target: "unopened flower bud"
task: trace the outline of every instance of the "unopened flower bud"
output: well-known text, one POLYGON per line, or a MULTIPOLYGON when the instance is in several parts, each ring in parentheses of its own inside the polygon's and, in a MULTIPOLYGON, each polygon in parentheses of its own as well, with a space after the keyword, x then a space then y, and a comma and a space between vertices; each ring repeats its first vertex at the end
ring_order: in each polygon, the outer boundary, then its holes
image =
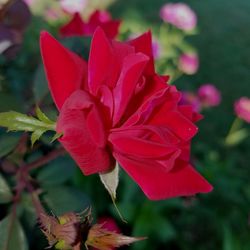
POLYGON ((90 246, 100 250, 110 250, 114 248, 119 247, 126 245, 128 245, 137 241, 143 240, 146 239, 142 237, 138 238, 125 236, 121 234, 114 232, 105 229, 104 224, 94 224, 90 229, 85 244, 87 247, 90 246))
POLYGON ((49 246, 51 246, 55 245, 55 248, 58 249, 65 250, 72 249, 72 247, 78 244, 81 240, 81 226, 82 218, 80 215, 72 213, 68 213, 58 217, 50 216, 43 214, 42 214, 40 219, 41 223, 41 227, 43 232, 46 236, 48 240, 49 244, 49 246))

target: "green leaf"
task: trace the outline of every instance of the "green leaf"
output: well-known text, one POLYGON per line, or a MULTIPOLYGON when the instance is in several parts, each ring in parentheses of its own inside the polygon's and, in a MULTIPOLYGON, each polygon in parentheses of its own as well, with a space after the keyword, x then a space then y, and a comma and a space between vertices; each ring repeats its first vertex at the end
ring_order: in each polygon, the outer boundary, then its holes
POLYGON ((67 157, 62 157, 53 161, 46 166, 43 167, 39 172, 36 179, 38 180, 42 187, 48 187, 58 185, 63 183, 69 180, 74 174, 76 169, 75 164, 71 158, 67 157))
POLYGON ((17 219, 12 216, 14 215, 10 215, 0 222, 0 249, 3 250, 28 250, 28 246, 26 238, 23 230, 21 225, 17 219))
POLYGON ((35 74, 33 89, 34 96, 37 103, 39 103, 48 95, 49 91, 45 74, 44 69, 42 63, 38 68, 35 74))
POLYGON ((11 201, 13 196, 12 195, 11 191, 7 183, 2 175, 0 173, 0 204, 3 203, 7 203, 11 201))
POLYGON ((10 112, 6 112, 0 113, 0 126, 5 127, 10 131, 27 131, 32 132, 38 130, 55 130, 55 126, 54 124, 46 123, 35 118, 30 116, 13 111, 8 111, 10 112))
POLYGON ((111 171, 107 173, 103 174, 99 174, 101 180, 105 187, 109 193, 111 197, 113 204, 119 216, 123 222, 127 223, 127 222, 123 217, 116 203, 116 190, 118 186, 119 182, 119 166, 117 162, 115 168, 111 171))
POLYGON ((54 122, 48 118, 46 114, 45 115, 37 105, 36 110, 36 114, 39 120, 49 124, 54 124, 54 122))
POLYGON ((102 182, 112 198, 113 199, 115 200, 116 198, 116 190, 118 186, 119 180, 119 167, 118 163, 117 163, 114 169, 110 172, 103 174, 101 174, 99 175, 102 182))
POLYGON ((23 106, 22 104, 15 96, 8 93, 6 93, 0 92, 0 112, 3 112, 7 110, 12 110, 23 111, 23 106))
POLYGON ((52 143, 64 135, 63 134, 61 131, 61 133, 57 133, 52 137, 51 142, 52 143))
POLYGON ((249 133, 247 129, 242 129, 238 130, 228 135, 225 142, 226 144, 226 145, 230 146, 234 146, 240 143, 249 136, 249 133))
POLYGON ((2 157, 8 154, 13 150, 14 150, 17 145, 19 141, 20 136, 19 136, 8 134, 9 135, 4 135, 0 137, 0 157, 2 157))
POLYGON ((31 136, 31 144, 33 148, 34 143, 40 139, 40 138, 43 134, 44 132, 45 134, 46 130, 37 130, 33 132, 31 136))
MULTIPOLYGON (((176 234, 175 230, 171 223, 167 220, 164 214, 159 213, 159 211, 151 204, 153 203, 145 202, 142 207, 137 216, 136 217, 136 221, 134 225, 133 234, 132 232, 133 235, 148 236, 149 240, 157 237, 158 242, 165 242, 174 238, 176 234)), ((141 244, 132 248, 134 249, 145 249, 147 244, 143 243, 141 244)))
POLYGON ((88 198, 84 193, 79 190, 75 188, 62 186, 59 186, 48 189, 46 195, 45 193, 44 199, 46 203, 49 207, 55 214, 59 215, 72 211, 80 212, 84 210, 85 208, 90 206, 90 203, 88 198))
POLYGON ((229 225, 225 224, 223 226, 223 250, 239 250, 243 249, 241 245, 238 241, 237 238, 232 231, 232 230, 229 225))

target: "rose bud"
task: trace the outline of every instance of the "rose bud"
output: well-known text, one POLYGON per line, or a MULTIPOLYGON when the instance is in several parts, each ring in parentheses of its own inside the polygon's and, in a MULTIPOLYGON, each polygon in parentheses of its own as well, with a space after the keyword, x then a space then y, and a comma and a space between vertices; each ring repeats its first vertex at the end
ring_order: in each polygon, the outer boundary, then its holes
POLYGON ((186 74, 191 75, 196 73, 198 69, 199 65, 199 59, 197 54, 195 53, 185 53, 180 56, 178 66, 179 70, 186 74))
POLYGON ((214 85, 210 84, 203 84, 198 90, 198 96, 200 100, 200 101, 204 107, 212 107, 217 106, 220 104, 221 100, 221 96, 220 92, 214 85))
POLYGON ((248 123, 250 123, 250 98, 246 97, 241 97, 240 99, 235 102, 234 107, 235 112, 237 116, 248 123))
POLYGON ((143 237, 138 238, 125 236, 121 234, 115 232, 111 230, 109 230, 105 228, 105 224, 94 224, 90 229, 85 244, 87 247, 90 246, 96 248, 94 249, 103 250, 111 250, 125 245, 129 245, 135 242, 146 239, 147 238, 143 237))
POLYGON ((59 217, 50 216, 43 214, 40 215, 40 222, 42 231, 45 235, 47 238, 50 247, 55 246, 56 249, 67 250, 81 243, 81 238, 82 220, 81 216, 73 213, 69 213, 59 217))

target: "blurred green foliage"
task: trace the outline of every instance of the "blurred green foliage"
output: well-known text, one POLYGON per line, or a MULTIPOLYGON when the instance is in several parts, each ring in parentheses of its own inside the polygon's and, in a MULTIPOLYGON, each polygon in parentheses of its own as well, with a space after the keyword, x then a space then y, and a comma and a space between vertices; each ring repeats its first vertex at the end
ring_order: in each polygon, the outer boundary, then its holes
MULTIPOLYGON (((222 103, 219 107, 204 111, 205 119, 199 123, 200 132, 193 143, 193 163, 199 170, 215 187, 212 193, 189 198, 180 198, 157 202, 148 201, 138 187, 125 173, 121 172, 121 176, 117 204, 128 224, 121 222, 107 192, 102 185, 98 176, 83 176, 72 160, 67 156, 59 158, 31 173, 36 185, 43 191, 42 200, 48 210, 60 214, 71 210, 80 211, 91 205, 96 218, 103 216, 115 217, 123 233, 135 236, 147 236, 148 240, 133 245, 129 249, 138 250, 160 249, 183 250, 212 250, 216 249, 231 250, 250 250, 249 216, 250 212, 250 156, 250 137, 236 147, 225 147, 223 141, 234 118, 233 107, 234 100, 243 95, 250 95, 250 51, 249 47, 250 37, 249 29, 250 23, 250 2, 245 0, 208 0, 202 1, 190 0, 186 2, 198 13, 199 34, 189 40, 198 50, 200 57, 200 70, 196 75, 182 77, 176 83, 179 89, 194 90, 203 83, 210 82, 216 85, 222 93, 222 103)), ((39 31, 45 29, 57 35, 57 27, 48 24, 40 17, 35 17, 26 33, 22 49, 14 60, 8 61, 4 57, 0 58, 0 112, 11 110, 27 112, 34 103, 42 103, 44 109, 56 117, 56 111, 51 109, 51 101, 42 69, 40 65, 39 42, 39 31)), ((47 244, 37 227, 34 212, 29 195, 24 194, 17 212, 21 221, 13 220, 11 231, 7 231, 12 196, 13 178, 7 174, 0 176, 0 219, 5 218, 0 223, 0 249, 13 250, 18 243, 19 249, 33 249, 43 249, 47 244), (1 247, 2 243, 10 232, 15 246, 1 247)), ((150 28, 156 29, 160 23, 159 9, 167 1, 159 0, 117 0, 111 7, 113 16, 124 19, 127 25, 137 25, 143 32, 150 28)), ((0 154, 2 166, 7 158, 16 163, 19 158, 13 151, 20 136, 0 130, 0 154)), ((34 151, 25 155, 24 159, 28 162, 51 150, 49 136, 45 135, 34 151)), ((62 43, 87 57, 89 39, 66 39, 62 43)))

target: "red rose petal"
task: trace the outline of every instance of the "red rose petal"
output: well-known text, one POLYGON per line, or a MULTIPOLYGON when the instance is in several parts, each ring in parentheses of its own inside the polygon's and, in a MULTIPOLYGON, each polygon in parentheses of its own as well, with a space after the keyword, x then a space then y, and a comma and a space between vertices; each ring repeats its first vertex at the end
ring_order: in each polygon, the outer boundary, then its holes
POLYGON ((75 90, 79 89, 87 76, 87 63, 75 54, 65 48, 58 42, 47 32, 42 32, 41 34, 40 41, 41 51, 44 65, 49 85, 50 90, 55 103, 60 111, 62 106, 65 101, 75 90))
POLYGON ((149 65, 148 63, 146 70, 145 68, 145 73, 151 75, 155 73, 153 57, 152 44, 152 35, 150 31, 148 31, 142 35, 130 41, 129 40, 129 44, 135 47, 136 52, 140 52, 145 54, 146 55, 150 58, 149 65))
POLYGON ((180 196, 187 196, 194 195, 198 193, 206 193, 212 191, 212 186, 190 165, 184 162, 179 161, 177 167, 174 167, 172 171, 168 172, 163 168, 157 167, 136 161, 125 157, 121 155, 116 153, 114 155, 117 160, 121 165, 121 166, 141 188, 147 197, 152 200, 158 200, 170 198, 180 196))
POLYGON ((101 85, 105 83, 103 82, 108 79, 109 76, 112 71, 112 69, 114 61, 114 55, 112 47, 105 34, 101 28, 97 28, 93 36, 90 53, 89 60, 89 73, 88 77, 89 88, 91 92, 93 95, 97 95, 97 93, 101 85))
POLYGON ((60 34, 65 37, 72 36, 79 36, 84 35, 84 23, 79 13, 75 13, 73 17, 70 21, 70 22, 60 28, 60 34))
POLYGON ((63 106, 58 119, 57 126, 57 132, 64 134, 59 140, 77 163, 85 175, 106 171, 110 169, 110 155, 105 147, 106 143, 106 136, 101 117, 95 104, 87 92, 79 90, 75 92, 68 98, 63 106))
POLYGON ((114 99, 114 114, 113 121, 115 126, 118 123, 127 107, 128 104, 135 91, 136 86, 139 79, 145 66, 148 61, 148 57, 141 53, 136 53, 138 54, 132 54, 127 56, 124 60, 123 68, 122 69, 119 80, 118 79, 117 85, 114 89, 113 93, 114 99))
POLYGON ((122 132, 118 133, 112 133, 109 137, 109 139, 113 146, 115 151, 117 152, 117 151, 127 155, 132 155, 143 158, 160 158, 165 156, 176 151, 177 147, 173 145, 168 145, 157 142, 155 142, 151 140, 129 136, 127 134, 125 130, 122 134, 122 132))

